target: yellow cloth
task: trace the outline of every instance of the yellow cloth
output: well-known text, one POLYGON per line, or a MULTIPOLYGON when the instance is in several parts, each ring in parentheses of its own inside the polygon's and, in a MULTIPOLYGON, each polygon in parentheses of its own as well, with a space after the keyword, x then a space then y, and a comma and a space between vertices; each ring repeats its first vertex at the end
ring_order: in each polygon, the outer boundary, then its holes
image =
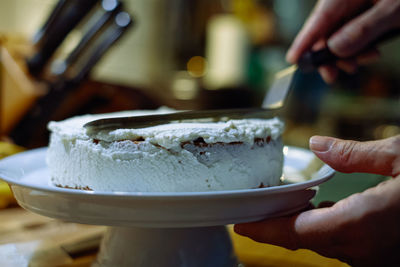
POLYGON ((247 267, 318 267, 322 266, 327 267, 348 267, 350 266, 338 260, 324 257, 310 250, 301 249, 293 251, 280 247, 256 242, 246 237, 241 236, 233 232, 233 226, 228 226, 229 231, 231 236, 235 252, 240 262, 247 267))
MULTIPOLYGON (((15 200, 9 188, 8 184, 3 181, 0 181, 0 209, 8 206, 13 203, 15 203, 15 200)), ((0 142, 0 159, 11 155, 14 154, 24 151, 24 148, 20 147, 16 145, 4 142, 0 142)))

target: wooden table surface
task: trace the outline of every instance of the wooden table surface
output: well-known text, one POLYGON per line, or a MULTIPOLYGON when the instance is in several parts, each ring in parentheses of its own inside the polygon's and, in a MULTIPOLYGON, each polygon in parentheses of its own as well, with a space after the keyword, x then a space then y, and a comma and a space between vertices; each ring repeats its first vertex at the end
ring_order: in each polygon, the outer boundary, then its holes
MULTIPOLYGON (((101 237, 107 227, 76 224, 53 219, 34 214, 18 207, 0 210, 0 266, 11 266, 15 267, 24 266, 40 267, 67 266, 89 266, 95 258, 101 237)), ((228 226, 236 254, 243 265, 247 267, 270 267, 277 266, 315 267, 319 266, 332 267, 343 267, 347 265, 337 260, 325 258, 311 251, 305 250, 290 251, 276 246, 258 243, 233 233, 233 226, 228 226)))

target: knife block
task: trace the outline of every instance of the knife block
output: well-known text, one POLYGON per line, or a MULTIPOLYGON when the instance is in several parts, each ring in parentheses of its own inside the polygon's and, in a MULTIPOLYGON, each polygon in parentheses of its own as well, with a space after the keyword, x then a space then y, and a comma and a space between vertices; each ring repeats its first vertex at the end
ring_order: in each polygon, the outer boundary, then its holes
POLYGON ((25 61, 25 51, 20 51, 28 49, 19 49, 23 46, 18 46, 16 42, 9 41, 3 37, 0 40, 0 136, 7 135, 11 130, 27 111, 39 96, 46 94, 46 84, 37 81, 32 77, 28 73, 25 61))

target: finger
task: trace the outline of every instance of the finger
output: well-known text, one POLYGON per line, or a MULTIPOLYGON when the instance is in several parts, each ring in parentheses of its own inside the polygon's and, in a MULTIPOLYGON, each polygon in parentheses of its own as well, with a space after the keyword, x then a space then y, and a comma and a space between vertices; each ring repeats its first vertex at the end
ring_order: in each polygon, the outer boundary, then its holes
POLYGON ((380 51, 375 48, 373 48, 357 56, 356 60, 357 64, 362 65, 366 65, 374 62, 378 60, 380 56, 380 51))
POLYGON ((297 62, 301 55, 306 51, 310 49, 317 40, 329 36, 331 33, 343 19, 353 13, 366 1, 364 0, 351 1, 343 0, 338 1, 320 0, 317 4, 310 16, 297 36, 288 51, 286 57, 287 61, 293 64, 297 62))
POLYGON ((301 248, 320 248, 328 246, 331 242, 329 237, 334 228, 335 222, 340 218, 334 208, 324 208, 311 210, 289 217, 274 218, 263 221, 251 223, 239 224, 235 225, 234 230, 238 234, 246 236, 256 241, 284 247, 290 249, 295 250, 301 248), (320 237, 324 235, 324 239, 320 237))
POLYGON ((258 242, 267 243, 274 245, 282 246, 286 248, 294 250, 299 248, 297 237, 294 226, 297 216, 293 216, 291 217, 275 218, 259 222, 239 224, 234 225, 234 231, 238 234, 248 237, 258 242))
MULTIPOLYGON (((348 59, 350 60, 339 60, 336 62, 336 66, 340 69, 344 71, 349 74, 354 74, 357 70, 358 66, 356 60, 352 60, 348 59)), ((336 79, 338 74, 338 70, 332 65, 329 66, 331 67, 322 67, 322 70, 320 68, 320 74, 322 71, 323 78, 327 83, 333 83, 336 79)), ((320 39, 313 45, 312 50, 315 51, 320 50, 328 46, 325 39, 320 39)))
POLYGON ((390 176, 395 176, 399 174, 400 148, 400 135, 397 136, 377 141, 362 142, 343 140, 331 137, 313 136, 310 140, 310 148, 320 159, 338 171, 349 173, 354 172, 363 172, 372 173, 390 176))
POLYGON ((328 46, 331 50, 334 53, 341 57, 350 57, 363 50, 370 44, 380 36, 387 32, 391 29, 398 26, 396 22, 400 13, 400 1, 396 0, 384 0, 379 2, 371 8, 359 16, 347 23, 338 31, 331 36, 328 41, 328 46))
POLYGON ((314 43, 311 49, 313 51, 317 51, 327 47, 327 44, 326 39, 320 39, 314 43))
MULTIPOLYGON (((356 71, 357 67, 356 63, 353 64, 345 62, 338 61, 336 65, 336 67, 333 65, 325 65, 318 68, 318 70, 323 80, 328 84, 332 84, 336 80, 339 73, 337 66, 350 74, 354 73, 356 71)), ((326 41, 325 39, 320 39, 312 46, 312 50, 315 51, 320 50, 326 47, 327 46, 326 41)))
POLYGON ((339 73, 337 68, 334 66, 330 66, 326 65, 328 66, 322 66, 318 68, 318 70, 322 78, 327 84, 331 84, 337 79, 338 73, 339 73))
MULTIPOLYGON (((333 65, 326 65, 319 67, 318 70, 323 80, 328 84, 332 84, 336 79, 338 75, 338 69, 333 65)), ((316 51, 320 50, 326 47, 327 46, 326 41, 325 39, 320 39, 314 43, 311 49, 311 50, 316 51)))
POLYGON ((336 62, 336 66, 340 69, 349 74, 355 74, 358 68, 357 62, 354 60, 339 60, 336 62))

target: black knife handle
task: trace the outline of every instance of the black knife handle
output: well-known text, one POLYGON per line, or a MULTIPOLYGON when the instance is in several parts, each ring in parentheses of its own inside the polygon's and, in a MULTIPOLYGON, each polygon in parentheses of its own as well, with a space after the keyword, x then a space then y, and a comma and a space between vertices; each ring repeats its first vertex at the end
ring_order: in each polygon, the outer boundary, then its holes
POLYGON ((309 72, 313 71, 319 67, 323 65, 328 65, 333 63, 339 59, 336 55, 331 52, 328 47, 327 47, 317 51, 309 51, 303 54, 299 60, 298 63, 299 69, 304 72, 309 72))
POLYGON ((104 32, 95 40, 91 49, 87 49, 81 56, 82 60, 75 63, 71 68, 74 69, 72 76, 66 75, 68 80, 78 83, 87 77, 87 76, 91 70, 97 63, 102 57, 107 50, 123 35, 126 30, 132 26, 134 22, 131 16, 127 12, 121 11, 115 15, 112 22, 104 32))
MULTIPOLYGON (((76 58, 80 56, 80 55, 84 49, 95 35, 100 31, 102 27, 104 27, 109 20, 113 18, 111 17, 122 9, 122 3, 118 1, 114 1, 116 5, 111 8, 107 9, 103 6, 104 13, 99 19, 95 18, 93 18, 97 20, 95 21, 91 21, 91 26, 88 30, 88 31, 84 33, 82 38, 78 45, 77 46, 70 54, 66 60, 67 65, 68 65, 76 60, 76 58)), ((102 1, 105 2, 109 2, 111 1, 105 0, 102 1)))
MULTIPOLYGON (((328 65, 332 64, 338 60, 347 58, 341 58, 331 52, 328 47, 323 48, 323 49, 315 51, 308 51, 303 54, 300 58, 298 62, 299 69, 304 72, 310 72, 315 70, 319 67, 323 65, 328 65)), ((375 47, 376 45, 400 35, 400 29, 394 29, 380 36, 367 47, 375 47)))
POLYGON ((123 5, 120 1, 116 0, 111 1, 109 0, 102 0, 102 5, 96 12, 88 21, 83 30, 82 36, 83 36, 77 45, 72 51, 64 60, 61 61, 55 60, 51 66, 51 73, 54 75, 62 75, 67 72, 69 67, 75 62, 76 62, 81 55, 88 49, 95 38, 108 23, 112 20, 115 15, 122 10, 123 5))
POLYGON ((32 75, 37 76, 42 72, 44 67, 52 55, 68 34, 82 19, 99 0, 68 0, 67 6, 63 7, 62 12, 57 12, 60 13, 57 18, 53 19, 53 26, 48 28, 47 34, 42 36, 41 41, 38 45, 36 54, 27 60, 27 63, 29 71, 32 75))
POLYGON ((59 0, 47 19, 40 29, 36 32, 34 36, 32 41, 34 45, 38 46, 42 43, 44 39, 48 37, 48 34, 50 30, 53 26, 57 18, 62 14, 64 9, 68 6, 68 0, 59 0))
POLYGON ((79 87, 82 81, 86 78, 93 67, 102 57, 111 46, 122 37, 126 30, 134 24, 132 18, 127 12, 120 11, 113 18, 108 27, 98 38, 95 43, 93 48, 85 50, 81 57, 82 62, 78 62, 76 73, 71 77, 64 77, 54 84, 52 84, 50 90, 45 96, 41 97, 22 119, 14 128, 9 135, 12 140, 17 144, 22 146, 31 147, 38 136, 45 133, 46 125, 58 108, 63 99, 79 87))

